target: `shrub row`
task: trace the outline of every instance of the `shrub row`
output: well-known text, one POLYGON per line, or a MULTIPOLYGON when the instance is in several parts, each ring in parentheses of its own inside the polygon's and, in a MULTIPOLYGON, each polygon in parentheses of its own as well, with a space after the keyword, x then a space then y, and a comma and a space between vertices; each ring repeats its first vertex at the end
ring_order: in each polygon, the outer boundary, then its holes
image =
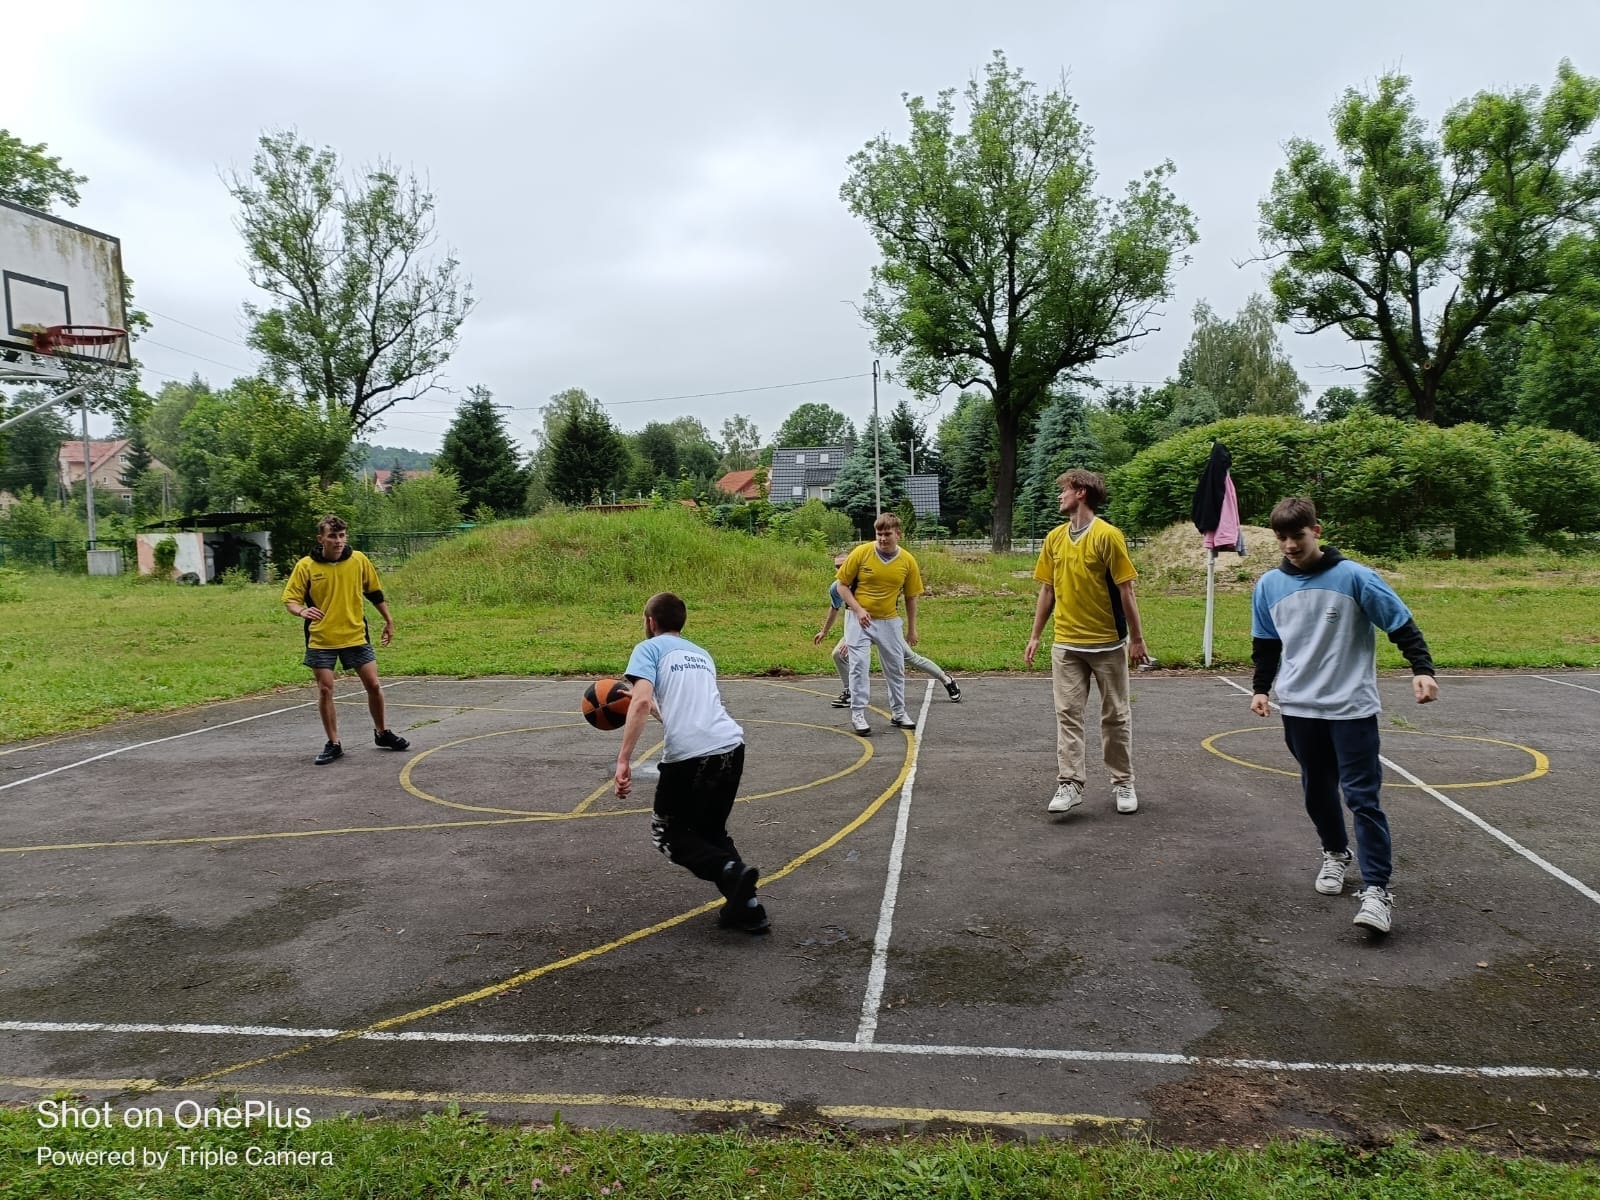
POLYGON ((1545 539, 1564 533, 1587 534, 1600 530, 1600 447, 1570 433, 1538 427, 1514 427, 1498 432, 1474 423, 1445 428, 1362 412, 1338 421, 1314 424, 1291 417, 1239 417, 1186 431, 1151 447, 1111 474, 1108 519, 1135 535, 1190 518, 1193 493, 1215 440, 1229 448, 1242 521, 1265 526, 1274 503, 1288 495, 1307 495, 1316 503, 1329 541, 1370 554, 1405 555, 1419 552, 1446 530, 1452 532, 1456 553, 1472 556, 1517 549, 1530 537, 1545 539))

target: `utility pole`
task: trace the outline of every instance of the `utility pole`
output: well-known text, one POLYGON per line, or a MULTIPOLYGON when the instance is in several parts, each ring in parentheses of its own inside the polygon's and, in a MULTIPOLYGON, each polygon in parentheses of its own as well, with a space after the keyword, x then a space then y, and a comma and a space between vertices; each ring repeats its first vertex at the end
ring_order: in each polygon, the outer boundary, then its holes
POLYGON ((881 497, 881 465, 879 443, 878 396, 879 360, 875 359, 872 368, 873 390, 873 425, 874 447, 875 489, 875 509, 874 518, 883 511, 881 497))
POLYGON ((82 435, 85 471, 85 492, 87 516, 87 550, 94 551, 96 541, 96 520, 93 491, 91 449, 87 423, 87 397, 81 403, 82 435))

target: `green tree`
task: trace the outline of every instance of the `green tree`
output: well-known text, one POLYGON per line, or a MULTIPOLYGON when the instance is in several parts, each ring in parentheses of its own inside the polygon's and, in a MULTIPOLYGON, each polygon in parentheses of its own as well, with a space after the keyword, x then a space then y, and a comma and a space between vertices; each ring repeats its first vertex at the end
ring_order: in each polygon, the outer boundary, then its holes
POLYGON ((1195 328, 1178 368, 1177 383, 1185 388, 1202 390, 1213 399, 1216 412, 1212 419, 1243 415, 1298 415, 1309 388, 1301 380, 1278 341, 1271 304, 1265 297, 1253 295, 1233 320, 1220 319, 1203 300, 1194 309, 1195 328))
POLYGON ((43 212, 53 212, 57 206, 76 207, 80 200, 78 186, 87 182, 87 177, 77 174, 62 164, 59 157, 48 155, 45 143, 28 145, 5 129, 0 129, 0 199, 43 212))
POLYGON ((886 434, 899 454, 906 458, 908 470, 919 475, 936 474, 938 470, 938 451, 936 443, 928 436, 925 422, 912 409, 908 400, 902 397, 891 412, 886 425, 886 434))
POLYGON ((672 429, 663 423, 651 422, 632 438, 634 452, 638 458, 638 465, 630 481, 630 489, 646 495, 653 489, 675 488, 679 473, 679 457, 677 440, 672 429))
POLYGON ((1059 391, 1040 414, 1028 444, 1025 463, 1026 473, 1018 507, 1018 520, 1029 537, 1039 537, 1061 522, 1058 491, 1054 482, 1063 472, 1078 467, 1099 471, 1104 467, 1100 446, 1089 428, 1086 405, 1080 396, 1070 391, 1059 391))
POLYGON ((459 406, 435 462, 436 467, 450 470, 457 478, 468 510, 486 507, 501 516, 518 516, 524 511, 527 488, 527 475, 490 391, 483 387, 473 387, 459 406))
POLYGON ((1315 419, 1322 422, 1342 419, 1349 415, 1364 403, 1360 392, 1351 387, 1339 385, 1326 388, 1317 400, 1314 410, 1315 419))
POLYGON ((845 414, 823 403, 809 402, 800 405, 791 412, 779 428, 772 442, 772 447, 795 448, 846 445, 854 443, 856 436, 854 425, 845 414))
POLYGON ((939 461, 942 515, 952 529, 962 533, 986 531, 992 514, 994 473, 998 455, 996 425, 989 396, 969 391, 961 395, 951 413, 939 423, 937 438, 939 461))
POLYGON ((1573 433, 1594 442, 1600 442, 1600 238, 1580 238, 1566 244, 1553 265, 1560 289, 1543 304, 1527 327, 1519 349, 1519 361, 1515 379, 1516 415, 1523 421, 1573 433))
POLYGON ((447 468, 437 468, 432 473, 408 478, 387 497, 382 529, 393 532, 443 530, 452 529, 460 523, 465 506, 465 499, 454 474, 447 468))
POLYGON ((1151 306, 1170 295, 1172 271, 1196 239, 1194 218, 1169 190, 1170 161, 1146 172, 1116 204, 1096 193, 1090 134, 1063 88, 1041 95, 996 52, 985 72, 967 88, 968 129, 958 133, 953 90, 943 91, 932 107, 919 97, 907 99, 912 134, 904 146, 881 136, 851 158, 842 198, 876 238, 882 257, 863 308, 880 352, 897 355, 906 383, 923 394, 981 386, 991 397, 998 435, 991 538, 996 549, 1009 548, 1017 472, 1019 431, 1065 373, 1113 353, 1146 333, 1151 306))
POLYGON ((721 468, 724 472, 753 469, 757 465, 761 442, 758 428, 749 417, 737 414, 724 420, 721 431, 721 468))
POLYGON ((119 482, 125 488, 136 489, 145 474, 151 470, 153 458, 141 426, 134 424, 127 435, 128 444, 125 451, 125 466, 119 476, 119 482))
MULTIPOLYGON (((69 424, 58 408, 50 408, 37 413, 7 430, 0 446, 0 489, 19 496, 26 489, 43 498, 55 497, 59 475, 59 455, 61 443, 73 437, 69 424)), ((17 391, 9 410, 0 396, 0 419, 22 412, 45 400, 45 393, 32 389, 17 391)))
POLYGON ((261 135, 249 177, 231 173, 227 188, 238 204, 250 281, 272 298, 266 307, 246 303, 250 345, 262 353, 269 376, 281 384, 292 384, 313 400, 341 408, 357 434, 393 405, 430 391, 456 347, 459 330, 473 304, 471 286, 462 280, 453 252, 433 263, 423 261, 435 229, 434 199, 415 178, 382 161, 356 178, 345 177, 338 155, 330 149, 314 150, 290 130, 261 135))
POLYGON ((1418 115, 1407 76, 1383 75, 1372 96, 1349 89, 1332 114, 1335 151, 1295 138, 1260 210, 1260 234, 1266 256, 1279 262, 1270 279, 1278 319, 1295 321, 1302 333, 1338 328, 1355 342, 1372 343, 1420 420, 1435 421, 1445 380, 1475 335, 1495 316, 1525 320, 1533 302, 1551 294, 1557 284, 1551 261, 1565 238, 1600 218, 1600 168, 1591 149, 1581 166, 1567 162, 1600 115, 1600 80, 1584 77, 1563 60, 1553 89, 1542 100, 1537 89, 1481 94, 1449 110, 1435 141, 1418 115))
POLYGON ((182 426, 184 419, 202 398, 214 394, 211 386, 196 374, 186 383, 171 380, 163 385, 155 397, 148 413, 139 424, 144 431, 150 450, 155 457, 172 468, 177 465, 180 447, 183 441, 182 426))
POLYGON ((579 389, 572 389, 553 398, 557 411, 547 415, 547 425, 554 428, 543 482, 549 493, 558 502, 575 505, 587 504, 596 497, 607 496, 621 482, 620 477, 628 463, 628 452, 625 442, 599 404, 579 389))

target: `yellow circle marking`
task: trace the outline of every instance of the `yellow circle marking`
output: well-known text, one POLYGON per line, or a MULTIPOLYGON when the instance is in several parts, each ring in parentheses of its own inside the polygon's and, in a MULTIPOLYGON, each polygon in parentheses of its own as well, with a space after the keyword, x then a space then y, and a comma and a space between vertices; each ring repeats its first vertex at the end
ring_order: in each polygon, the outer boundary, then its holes
MULTIPOLYGON (((1383 738, 1394 734, 1478 742, 1505 747, 1527 753, 1534 761, 1533 769, 1521 775, 1486 781, 1432 783, 1425 786, 1437 789, 1459 790, 1507 785, 1536 779, 1548 773, 1550 760, 1544 754, 1528 746, 1504 740, 1468 735, 1450 735, 1411 730, 1388 729, 1382 731, 1383 738)), ((1227 761, 1243 767, 1298 778, 1298 772, 1274 767, 1233 756, 1217 748, 1216 743, 1224 738, 1247 733, 1273 732, 1277 726, 1265 725, 1227 731, 1205 738, 1201 744, 1204 749, 1227 761)), ((1383 786, 1387 788, 1416 788, 1421 785, 1406 783, 1391 783, 1385 780, 1383 786)))
MULTIPOLYGON (((535 817, 557 820, 597 816, 617 816, 637 813, 648 809, 609 810, 602 812, 590 812, 590 807, 612 787, 609 777, 568 812, 536 811, 473 805, 445 800, 424 790, 412 781, 412 770, 431 754, 482 739, 504 735, 574 727, 579 723, 570 723, 498 731, 457 739, 420 752, 407 762, 400 775, 400 784, 409 793, 425 801, 464 811, 535 817)), ((861 751, 855 762, 841 770, 813 781, 762 793, 738 797, 738 803, 766 799, 816 787, 838 780, 862 768, 873 755, 871 743, 860 742, 861 751)), ((819 730, 859 742, 857 735, 835 727, 802 722, 759 720, 746 720, 747 724, 780 725, 819 730)), ((635 760, 635 768, 661 750, 663 743, 656 743, 635 760)))

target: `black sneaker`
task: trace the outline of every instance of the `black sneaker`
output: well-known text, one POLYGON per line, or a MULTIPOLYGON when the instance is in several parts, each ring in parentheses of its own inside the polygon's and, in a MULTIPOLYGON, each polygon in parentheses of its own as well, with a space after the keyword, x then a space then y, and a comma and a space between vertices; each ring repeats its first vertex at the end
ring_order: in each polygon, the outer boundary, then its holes
POLYGON ((759 877, 758 868, 737 861, 729 864, 724 868, 718 887, 732 906, 744 906, 755 896, 759 877))
POLYGON ((901 729, 914 730, 917 728, 916 722, 912 720, 907 716, 892 718, 890 723, 893 727, 901 729))
POLYGON ((341 744, 333 741, 328 741, 321 752, 314 759, 314 765, 327 765, 341 757, 343 753, 341 744))
POLYGON ((950 700, 959 703, 962 695, 960 687, 952 676, 949 681, 944 685, 950 700))
POLYGON ((375 733, 374 739, 376 746, 396 751, 403 751, 409 748, 410 743, 408 739, 395 733, 391 730, 386 729, 381 732, 375 733))
POLYGON ((764 934, 770 931, 770 921, 762 904, 735 906, 730 900, 719 912, 717 920, 718 926, 725 929, 734 929, 753 934, 764 934))
POLYGON ((831 702, 831 706, 835 708, 850 708, 850 694, 848 690, 844 690, 831 702))

